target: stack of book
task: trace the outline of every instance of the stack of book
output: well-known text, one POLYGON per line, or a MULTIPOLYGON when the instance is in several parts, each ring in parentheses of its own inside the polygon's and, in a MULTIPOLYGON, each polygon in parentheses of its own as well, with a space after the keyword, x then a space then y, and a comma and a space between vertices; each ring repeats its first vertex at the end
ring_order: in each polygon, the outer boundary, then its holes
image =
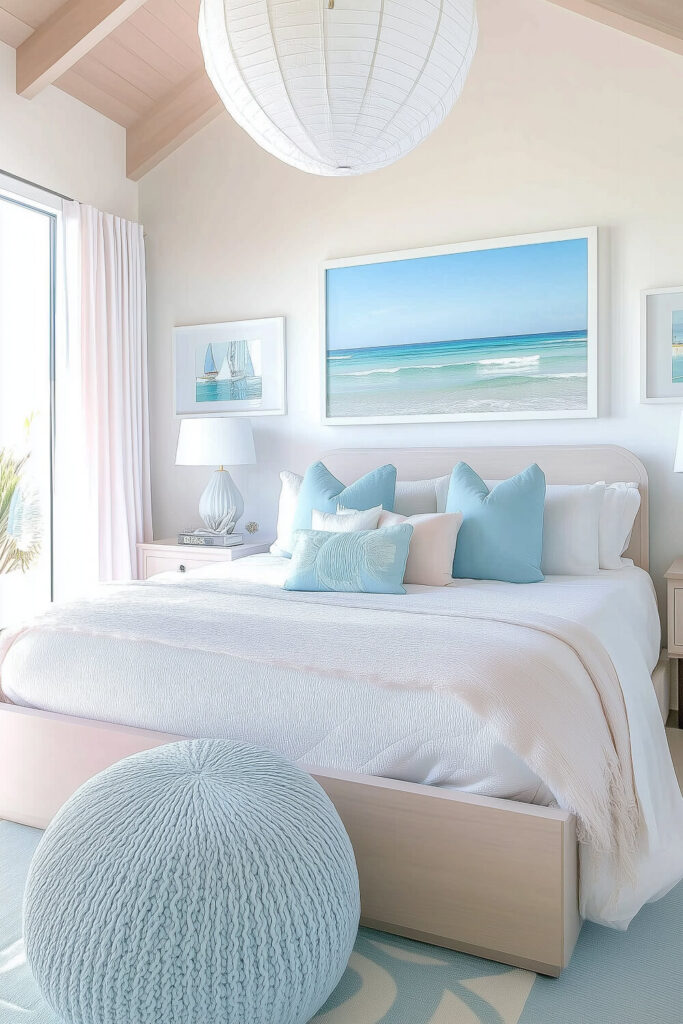
POLYGON ((243 536, 240 534, 217 534, 206 531, 186 531, 178 534, 178 544, 200 547, 230 547, 243 544, 243 536))

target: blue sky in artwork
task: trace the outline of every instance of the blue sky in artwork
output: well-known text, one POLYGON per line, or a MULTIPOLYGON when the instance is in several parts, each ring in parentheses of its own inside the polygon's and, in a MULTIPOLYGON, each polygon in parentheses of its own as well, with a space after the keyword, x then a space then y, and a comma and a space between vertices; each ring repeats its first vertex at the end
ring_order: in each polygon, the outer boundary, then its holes
POLYGON ((329 350, 576 331, 587 329, 587 285, 588 247, 586 238, 329 269, 327 273, 327 325, 329 350))

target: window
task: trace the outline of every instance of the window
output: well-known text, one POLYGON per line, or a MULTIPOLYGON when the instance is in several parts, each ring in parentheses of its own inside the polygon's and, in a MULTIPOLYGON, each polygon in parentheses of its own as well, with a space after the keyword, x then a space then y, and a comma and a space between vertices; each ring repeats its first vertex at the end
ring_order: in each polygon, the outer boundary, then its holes
POLYGON ((53 444, 56 263, 56 243, 61 204, 49 195, 0 174, 0 629, 42 611, 52 598, 53 577, 52 568, 52 460, 53 444))

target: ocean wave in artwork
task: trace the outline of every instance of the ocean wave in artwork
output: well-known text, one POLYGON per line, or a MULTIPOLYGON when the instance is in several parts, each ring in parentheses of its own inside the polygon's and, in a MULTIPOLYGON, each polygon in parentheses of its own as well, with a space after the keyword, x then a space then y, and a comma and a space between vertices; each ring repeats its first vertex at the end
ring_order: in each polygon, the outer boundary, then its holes
POLYGON ((330 353, 327 366, 328 415, 336 417, 446 415, 471 413, 569 411, 586 409, 588 401, 588 359, 587 332, 578 331, 543 335, 378 346, 330 353))
POLYGON ((530 356, 514 357, 507 357, 483 359, 479 360, 478 364, 484 366, 494 365, 499 366, 530 366, 539 363, 540 354, 530 356))

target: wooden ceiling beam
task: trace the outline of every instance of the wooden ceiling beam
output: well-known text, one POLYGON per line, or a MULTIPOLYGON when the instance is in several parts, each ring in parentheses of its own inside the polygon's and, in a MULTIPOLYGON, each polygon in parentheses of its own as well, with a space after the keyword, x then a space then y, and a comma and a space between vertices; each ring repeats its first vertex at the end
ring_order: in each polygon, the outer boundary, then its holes
POLYGON ((33 30, 30 25, 1 7, 0 8, 0 40, 16 49, 24 40, 30 36, 33 30))
POLYGON ((30 99, 69 70, 94 47, 143 5, 144 0, 67 0, 18 47, 16 66, 16 89, 18 94, 30 99))
POLYGON ((138 180, 184 142, 221 113, 225 109, 203 68, 188 77, 163 98, 146 114, 127 129, 127 176, 134 180, 138 180))
POLYGON ((673 52, 683 54, 683 0, 548 0, 550 2, 673 52))

